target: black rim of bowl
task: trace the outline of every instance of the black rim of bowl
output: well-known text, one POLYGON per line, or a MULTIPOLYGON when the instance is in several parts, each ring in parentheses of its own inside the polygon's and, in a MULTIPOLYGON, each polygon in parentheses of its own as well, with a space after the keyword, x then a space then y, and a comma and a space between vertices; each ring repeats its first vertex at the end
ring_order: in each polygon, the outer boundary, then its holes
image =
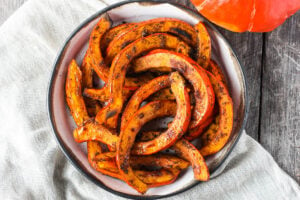
POLYGON ((100 181, 82 169, 79 165, 77 161, 73 156, 69 154, 69 150, 64 146, 63 142, 59 136, 56 129, 54 125, 54 120, 52 114, 52 107, 51 102, 52 96, 52 92, 53 81, 55 77, 57 67, 63 55, 62 53, 65 49, 70 40, 74 37, 74 35, 88 23, 96 18, 102 14, 110 10, 121 6, 125 4, 139 2, 162 3, 167 3, 171 5, 185 9, 187 11, 197 15, 204 19, 205 22, 209 24, 212 29, 219 34, 223 38, 225 42, 231 49, 239 64, 241 68, 242 76, 242 80, 244 85, 245 103, 245 110, 244 115, 243 122, 236 139, 227 153, 221 162, 210 172, 212 173, 220 167, 230 154, 239 140, 242 133, 245 127, 248 115, 249 104, 248 97, 248 93, 247 89, 248 87, 247 80, 245 74, 244 67, 241 63, 240 60, 235 51, 231 46, 225 36, 221 34, 217 28, 203 16, 199 13, 183 5, 175 3, 169 2, 166 0, 127 0, 110 5, 92 15, 82 22, 70 35, 66 40, 61 48, 57 57, 55 60, 52 73, 49 84, 48 89, 47 103, 48 107, 48 115, 54 135, 61 149, 65 155, 75 168, 83 175, 98 186, 112 193, 126 198, 141 199, 153 199, 164 198, 172 196, 186 191, 192 188, 201 183, 202 182, 197 182, 190 185, 184 188, 170 194, 164 195, 154 195, 148 196, 136 195, 132 195, 121 192, 116 191, 105 185, 100 181))

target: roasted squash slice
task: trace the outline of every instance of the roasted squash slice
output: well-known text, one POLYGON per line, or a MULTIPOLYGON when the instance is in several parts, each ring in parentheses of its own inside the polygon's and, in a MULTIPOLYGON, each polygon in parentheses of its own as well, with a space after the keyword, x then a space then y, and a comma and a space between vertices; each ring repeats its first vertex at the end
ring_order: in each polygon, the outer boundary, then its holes
POLYGON ((205 26, 202 22, 200 22, 194 26, 195 29, 197 33, 197 41, 198 39, 197 46, 197 62, 201 67, 205 68, 209 65, 211 54, 211 42, 210 37, 205 26))
POLYGON ((85 104, 84 100, 82 96, 82 74, 80 69, 75 60, 73 59, 70 63, 68 67, 68 71, 66 79, 65 89, 66 95, 66 100, 69 107, 70 111, 77 126, 81 126, 85 121, 89 119, 89 118, 85 104))
POLYGON ((214 106, 215 99, 213 89, 210 82, 205 70, 202 68, 195 62, 191 59, 180 54, 170 51, 160 49, 162 50, 156 50, 144 56, 137 59, 135 63, 134 68, 135 72, 139 72, 146 71, 150 69, 165 67, 172 68, 178 70, 192 85, 194 89, 195 102, 195 106, 192 115, 192 120, 190 126, 190 130, 206 121, 211 114, 214 106))
POLYGON ((95 140, 103 143, 108 145, 111 149, 111 150, 115 150, 116 144, 119 140, 118 136, 103 126, 99 124, 93 120, 89 120, 85 122, 83 126, 80 126, 74 130, 73 134, 75 141, 80 143, 92 140, 95 140))
POLYGON ((185 139, 181 139, 172 146, 172 149, 174 149, 178 155, 187 160, 191 163, 193 170, 195 179, 202 181, 207 181, 209 180, 209 176, 210 174, 208 168, 204 159, 198 149, 196 148, 190 143, 186 140, 185 139))
POLYGON ((211 82, 215 92, 219 107, 219 119, 212 123, 206 132, 201 135, 201 139, 202 145, 200 151, 203 156, 207 156, 215 153, 221 150, 225 145, 230 137, 233 126, 233 105, 232 100, 226 87, 222 82, 222 81, 215 78, 212 74, 208 73, 211 82))
POLYGON ((189 95, 188 94, 184 79, 180 75, 178 72, 174 72, 170 75, 171 89, 173 93, 176 98, 177 107, 176 114, 172 123, 168 129, 160 135, 154 139, 146 142, 136 142, 132 150, 132 154, 143 155, 147 155, 152 154, 167 148, 171 146, 175 142, 182 137, 188 128, 191 116, 189 95))

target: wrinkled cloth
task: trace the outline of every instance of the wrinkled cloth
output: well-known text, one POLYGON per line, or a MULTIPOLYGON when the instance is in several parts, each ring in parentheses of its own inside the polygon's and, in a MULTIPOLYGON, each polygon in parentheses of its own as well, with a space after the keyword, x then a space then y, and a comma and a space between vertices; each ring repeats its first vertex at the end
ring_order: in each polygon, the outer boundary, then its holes
MULTIPOLYGON (((8 19, 0 28, 0 64, 1 68, 0 77, 0 132, 1 136, 0 145, 0 195, 1 199, 123 199, 102 189, 91 182, 76 170, 66 158, 60 149, 53 135, 47 114, 46 98, 48 85, 54 61, 59 50, 70 33, 84 20, 97 11, 103 8, 108 4, 117 1, 81 0, 29 0, 8 19)), ((226 161, 221 167, 222 172, 210 181, 199 185, 185 192, 169 198, 170 199, 295 199, 300 199, 300 186, 282 170, 278 166, 271 156, 254 140, 245 133, 243 133, 238 143, 226 161)))

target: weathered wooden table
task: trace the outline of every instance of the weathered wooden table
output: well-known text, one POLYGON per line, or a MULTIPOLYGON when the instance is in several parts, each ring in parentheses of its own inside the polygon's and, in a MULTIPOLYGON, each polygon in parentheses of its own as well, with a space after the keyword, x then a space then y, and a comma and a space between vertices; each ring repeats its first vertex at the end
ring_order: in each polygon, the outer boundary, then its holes
MULTIPOLYGON (((227 38, 235 50, 245 68, 246 76, 248 80, 248 87, 250 102, 250 109, 246 131, 268 151, 269 151, 281 167, 300 184, 300 11, 281 26, 275 30, 269 33, 233 33, 220 28, 219 29, 227 38)), ((27 0, 0 0, 0 25, 19 7, 27 0)), ((170 2, 178 2, 194 9, 189 0, 170 0, 170 2)))

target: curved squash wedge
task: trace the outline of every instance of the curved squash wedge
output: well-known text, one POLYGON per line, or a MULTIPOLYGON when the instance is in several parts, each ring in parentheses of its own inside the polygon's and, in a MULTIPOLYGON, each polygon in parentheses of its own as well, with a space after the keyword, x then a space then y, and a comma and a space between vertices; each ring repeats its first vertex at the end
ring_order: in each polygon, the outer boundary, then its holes
POLYGON ((194 128, 189 130, 188 131, 185 135, 184 138, 190 141, 195 139, 199 137, 199 135, 201 135, 205 130, 213 121, 214 117, 212 116, 210 117, 206 120, 206 121, 194 128))
POLYGON ((108 14, 104 14, 100 19, 98 23, 96 24, 91 33, 89 43, 89 50, 91 59, 91 63, 94 70, 97 74, 102 80, 106 81, 108 78, 107 76, 109 72, 109 68, 105 65, 103 56, 101 50, 100 46, 102 46, 101 43, 103 36, 110 28, 112 24, 112 22, 108 14))
POLYGON ((111 150, 115 150, 116 144, 119 140, 118 136, 115 135, 117 134, 114 134, 109 130, 103 126, 97 123, 92 120, 87 120, 84 125, 77 128, 73 131, 73 134, 75 141, 80 143, 92 140, 95 140, 103 143, 108 145, 111 149, 111 150))
POLYGON ((82 73, 75 60, 73 59, 70 63, 68 67, 68 71, 66 79, 65 89, 66 95, 66 100, 69 107, 74 120, 77 125, 77 126, 81 126, 85 121, 89 119, 89 118, 85 104, 84 100, 82 96, 82 73))
MULTIPOLYGON (((89 54, 89 50, 87 50, 87 51, 82 62, 81 68, 82 74, 82 88, 89 88, 93 87, 93 68, 91 64, 91 60, 89 54)), ((88 114, 92 117, 96 116, 96 115, 101 108, 101 106, 94 100, 90 98, 86 97, 84 97, 84 102, 85 102, 88 114)))
MULTIPOLYGON (((90 88, 85 88, 83 92, 83 95, 92 99, 97 100, 101 102, 107 102, 109 100, 110 94, 105 85, 104 87, 100 89, 90 88)), ((124 99, 128 99, 133 92, 133 90, 124 89, 123 92, 123 97, 124 99)))
POLYGON ((191 59, 180 54, 166 50, 159 49, 161 50, 156 50, 144 56, 137 59, 134 66, 134 72, 139 72, 146 71, 150 69, 165 67, 176 69, 178 71, 191 83, 194 89, 195 102, 195 106, 192 115, 192 120, 190 125, 190 129, 194 128, 199 125, 203 123, 211 114, 214 106, 215 98, 212 86, 208 77, 205 70, 201 68, 198 64, 191 59))
POLYGON ((198 39, 197 45, 198 43, 197 50, 197 62, 201 67, 205 68, 209 65, 211 54, 211 42, 210 37, 205 26, 202 22, 200 22, 193 27, 195 28, 197 35, 197 41, 198 39))
POLYGON ((225 145, 230 137, 233 125, 233 105, 232 100, 225 85, 219 80, 212 75, 213 74, 208 73, 211 82, 215 92, 219 107, 219 119, 212 123, 206 132, 202 134, 201 138, 202 146, 200 151, 203 156, 207 156, 216 153, 222 149, 225 145))
POLYGON ((174 72, 170 75, 171 89, 173 93, 176 98, 177 107, 176 114, 172 123, 168 129, 160 135, 152 140, 145 142, 136 142, 132 150, 132 154, 141 155, 147 155, 152 154, 165 149, 171 146, 175 142, 182 137, 188 128, 191 116, 189 95, 188 94, 184 79, 180 75, 178 72, 174 72))
POLYGON ((190 143, 186 140, 185 139, 181 139, 172 146, 172 147, 178 155, 187 160, 191 163, 193 170, 195 179, 202 181, 208 181, 209 179, 210 174, 208 168, 204 159, 200 153, 197 148, 196 148, 190 143))
POLYGON ((142 86, 137 90, 135 92, 128 102, 124 111, 122 115, 121 122, 121 130, 123 130, 125 126, 131 118, 139 108, 141 103, 151 95, 156 92, 171 85, 171 83, 168 75, 164 75, 156 78, 152 80, 146 84, 142 86))
POLYGON ((222 82, 226 87, 227 83, 226 85, 226 79, 221 69, 217 64, 215 61, 211 60, 210 61, 207 67, 205 67, 206 70, 213 74, 214 77, 218 80, 222 81, 222 82))
POLYGON ((126 29, 133 26, 135 24, 133 23, 123 23, 125 24, 121 24, 110 29, 106 32, 105 32, 101 41, 101 50, 102 54, 105 54, 106 52, 106 50, 112 40, 120 34, 124 34, 122 32, 126 29))

